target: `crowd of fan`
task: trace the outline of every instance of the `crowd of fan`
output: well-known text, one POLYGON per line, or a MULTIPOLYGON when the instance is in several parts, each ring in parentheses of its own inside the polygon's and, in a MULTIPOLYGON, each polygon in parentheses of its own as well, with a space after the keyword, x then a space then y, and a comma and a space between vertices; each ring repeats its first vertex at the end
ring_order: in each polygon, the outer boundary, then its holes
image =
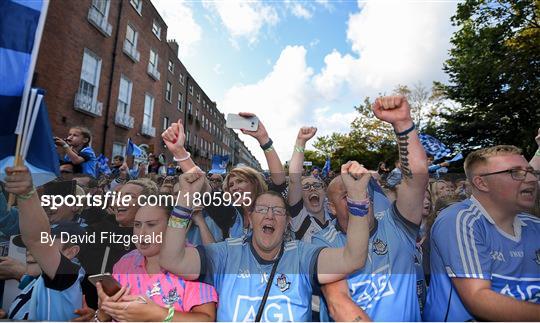
POLYGON ((449 165, 445 162, 434 164, 422 147, 405 97, 393 96, 378 98, 373 107, 375 117, 394 126, 399 156, 392 170, 383 162, 372 172, 355 160, 327 173, 316 169, 309 172, 303 168, 305 145, 318 131, 313 126, 299 129, 287 173, 262 122, 257 131, 241 131, 259 141, 269 168, 267 175, 245 166, 234 167, 227 174, 205 173, 197 167, 184 147, 184 131, 181 123, 173 123, 161 136, 176 161, 165 166, 158 156, 148 156, 148 162, 130 168, 122 156, 113 157, 110 173, 101 176, 91 144, 91 133, 84 127, 71 128, 66 139, 54 138, 61 152, 61 179, 35 189, 27 167, 9 167, 0 200, 0 243, 13 245, 26 249, 26 263, 10 257, 0 257, 0 280, 18 280, 18 296, 0 312, 0 318, 19 320, 88 321, 401 321, 538 320, 540 316, 540 214, 538 191, 540 176, 540 151, 528 162, 515 146, 486 147, 470 153, 464 161, 464 174, 439 175, 430 170, 449 165), (82 206, 41 207, 41 195, 105 195, 109 190, 133 197, 157 195, 178 197, 177 205, 82 206), (42 243, 42 235, 103 236, 162 235, 162 241, 123 244, 111 240, 89 243, 78 241, 42 243), (110 272, 123 288, 109 296, 101 284, 91 285, 88 276, 110 272), (237 205, 225 202, 224 194, 240 193, 237 205), (194 195, 210 191, 209 203, 196 202, 194 195), (16 194, 16 206, 7 207, 7 194, 16 194))

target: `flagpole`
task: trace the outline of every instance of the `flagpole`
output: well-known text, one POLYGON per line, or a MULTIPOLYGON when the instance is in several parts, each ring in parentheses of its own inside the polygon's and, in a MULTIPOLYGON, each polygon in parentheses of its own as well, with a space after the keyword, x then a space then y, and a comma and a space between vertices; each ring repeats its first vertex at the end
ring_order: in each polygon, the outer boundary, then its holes
MULTIPOLYGON (((43 32, 49 4, 49 0, 43 0, 42 8, 35 34, 30 64, 28 69, 19 112, 19 117, 15 133, 17 134, 17 138, 15 154, 14 166, 20 166, 24 165, 24 161, 22 157, 21 146, 22 137, 24 134, 22 133, 24 121, 26 115, 26 111, 28 107, 28 98, 32 83, 33 75, 38 56, 40 44, 43 32)), ((9 194, 7 207, 11 207, 15 202, 15 194, 9 194)))

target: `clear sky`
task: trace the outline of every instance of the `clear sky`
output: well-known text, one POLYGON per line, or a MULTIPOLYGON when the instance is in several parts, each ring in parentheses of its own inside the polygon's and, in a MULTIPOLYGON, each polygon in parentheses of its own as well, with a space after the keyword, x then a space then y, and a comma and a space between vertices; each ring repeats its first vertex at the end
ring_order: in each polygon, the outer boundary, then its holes
MULTIPOLYGON (((457 1, 387 0, 345 1, 320 0, 310 1, 242 1, 230 0, 208 1, 152 0, 168 26, 168 38, 178 40, 180 47, 180 58, 205 91, 223 113, 249 111, 257 114, 268 130, 282 161, 290 158, 298 129, 305 124, 318 127, 318 135, 348 131, 350 123, 355 117, 354 107, 367 96, 372 98, 381 93, 389 93, 399 84, 411 86, 419 82, 430 88, 433 81, 447 81, 442 69, 449 47, 449 41, 454 29, 449 21, 457 6, 457 1)), ((264 158, 254 139, 241 137, 265 168, 264 158)))

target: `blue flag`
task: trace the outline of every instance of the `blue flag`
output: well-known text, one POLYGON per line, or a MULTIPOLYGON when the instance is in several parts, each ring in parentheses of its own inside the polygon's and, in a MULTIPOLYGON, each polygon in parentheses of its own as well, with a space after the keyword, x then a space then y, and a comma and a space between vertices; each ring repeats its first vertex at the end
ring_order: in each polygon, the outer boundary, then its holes
POLYGON ((108 164, 109 161, 107 157, 106 157, 102 154, 101 153, 99 157, 97 157, 97 170, 98 176, 103 174, 104 175, 110 175, 111 173, 111 171, 108 164))
POLYGON ((128 141, 126 149, 126 154, 127 156, 131 156, 140 157, 143 153, 142 149, 138 146, 132 142, 130 138, 128 138, 128 141))
POLYGON ((322 177, 325 178, 327 177, 330 170, 331 165, 330 158, 331 157, 327 156, 325 163, 322 170, 322 177))
POLYGON ((429 135, 425 134, 420 134, 419 137, 421 143, 425 150, 427 154, 432 155, 434 160, 439 160, 449 155, 453 152, 449 149, 442 143, 437 139, 429 135))
POLYGON ((212 160, 212 168, 209 172, 209 173, 214 174, 224 174, 226 173, 226 169, 229 162, 229 155, 213 155, 212 160))
MULTIPOLYGON (((2 127, 0 127, 0 177, 4 176, 5 167, 14 165, 17 136, 14 134, 18 125, 23 93, 29 97, 31 79, 45 17, 46 3, 40 0, 27 1, 17 0, 0 0, 0 114, 2 118, 2 127)), ((35 113, 28 114, 26 126, 27 135, 24 151, 21 155, 25 158, 25 164, 32 172, 34 184, 39 186, 59 176, 59 162, 48 117, 45 101, 40 99, 33 105, 28 101, 23 105, 23 115, 27 115, 24 111, 28 109, 34 109, 35 113)), ((40 89, 36 93, 43 99, 44 91, 40 89)))

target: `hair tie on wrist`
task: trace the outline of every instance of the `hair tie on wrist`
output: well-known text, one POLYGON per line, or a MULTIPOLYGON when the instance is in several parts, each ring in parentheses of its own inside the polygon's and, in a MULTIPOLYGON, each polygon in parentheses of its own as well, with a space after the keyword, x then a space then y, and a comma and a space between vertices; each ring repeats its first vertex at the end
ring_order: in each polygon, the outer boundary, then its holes
POLYGON ((191 156, 190 152, 187 152, 187 155, 185 157, 179 158, 177 160, 177 158, 173 156, 173 160, 177 162, 182 162, 188 160, 191 156))

